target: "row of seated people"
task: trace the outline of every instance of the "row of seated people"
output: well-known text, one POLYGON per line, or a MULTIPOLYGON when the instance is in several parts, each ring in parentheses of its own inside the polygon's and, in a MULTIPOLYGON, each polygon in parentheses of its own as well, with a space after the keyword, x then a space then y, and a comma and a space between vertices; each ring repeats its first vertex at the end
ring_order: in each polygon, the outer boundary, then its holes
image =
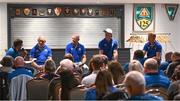
MULTIPOLYGON (((65 59, 60 62, 60 66, 56 69, 56 65, 53 60, 47 60, 44 67, 45 71, 36 75, 37 78, 44 78, 48 80, 48 83, 46 87, 48 90, 48 96, 41 98, 46 99, 60 99, 64 100, 73 99, 79 99, 70 95, 75 94, 81 94, 74 92, 73 94, 73 89, 77 88, 81 91, 84 92, 80 98, 87 99, 85 100, 96 99, 137 99, 135 100, 142 99, 163 100, 159 97, 148 94, 145 91, 151 87, 158 86, 162 87, 167 91, 171 82, 169 78, 164 74, 159 72, 159 67, 158 63, 155 59, 151 58, 146 60, 143 65, 138 61, 134 60, 128 64, 128 73, 124 72, 123 68, 118 62, 114 61, 108 63, 107 57, 103 55, 94 55, 91 59, 89 65, 89 73, 85 75, 81 72, 79 68, 75 68, 75 67, 71 59, 65 59), (55 82, 60 82, 60 87, 56 89, 52 90, 54 87, 50 86, 55 82), (117 89, 117 84, 121 84, 124 86, 120 89, 117 89), (112 97, 108 96, 115 93, 117 95, 112 97), (54 96, 54 91, 60 92, 54 96), (83 86, 77 86, 81 84, 83 86), (138 72, 131 72, 136 71, 138 72)), ((4 72, 8 73, 6 75, 9 86, 6 90, 1 89, 1 96, 6 95, 4 99, 19 100, 23 100, 30 99, 30 92, 27 85, 27 92, 26 90, 26 85, 31 84, 33 80, 40 80, 45 81, 41 79, 32 79, 36 77, 34 77, 31 71, 27 70, 24 65, 24 59, 18 56, 14 61, 8 56, 7 56, 2 59, 1 63, 3 66, 0 73, 4 72), (14 63, 14 70, 11 68, 14 63), (25 88, 20 88, 24 86, 25 88), (2 93, 3 91, 7 93, 2 93), (24 79, 24 75, 26 76, 24 79), (22 78, 23 80, 19 79, 22 78)), ((32 90, 35 92, 39 92, 35 94, 38 95, 44 93, 42 87, 38 87, 42 89, 32 90)), ((38 97, 34 98, 38 100, 38 97)), ((163 97, 166 99, 168 98, 163 97)))

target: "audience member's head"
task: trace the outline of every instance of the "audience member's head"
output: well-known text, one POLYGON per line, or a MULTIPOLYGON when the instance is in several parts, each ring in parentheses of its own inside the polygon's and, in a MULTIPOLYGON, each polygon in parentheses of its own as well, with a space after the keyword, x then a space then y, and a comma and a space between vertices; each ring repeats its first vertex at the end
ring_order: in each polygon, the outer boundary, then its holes
POLYGON ((92 60, 92 64, 93 70, 100 70, 103 66, 104 62, 101 55, 97 54, 98 55, 93 55, 92 60))
POLYGON ((74 71, 74 65, 72 61, 68 59, 62 59, 64 60, 60 61, 60 64, 55 73, 59 73, 64 70, 69 70, 74 71))
POLYGON ((66 59, 68 59, 72 61, 73 63, 74 60, 72 54, 66 53, 68 54, 65 54, 63 58, 66 59))
POLYGON ((20 56, 17 56, 14 61, 14 64, 15 68, 19 67, 17 68, 21 67, 24 67, 24 58, 20 56))
POLYGON ((13 57, 9 56, 5 56, 5 58, 4 56, 0 62, 0 64, 4 67, 13 67, 14 64, 13 63, 14 60, 13 57))
POLYGON ((107 68, 108 62, 108 57, 106 55, 102 54, 99 55, 101 55, 104 66, 102 67, 107 68))
POLYGON ((172 61, 175 61, 180 60, 180 53, 178 52, 174 52, 171 56, 172 61))
POLYGON ((172 56, 173 52, 167 52, 165 55, 165 61, 169 62, 173 61, 171 59, 171 54, 172 56))
POLYGON ((155 59, 151 58, 150 58, 146 60, 144 64, 144 72, 147 73, 157 73, 158 71, 158 63, 155 59))
POLYGON ((180 65, 177 65, 172 76, 172 80, 175 81, 180 80, 180 65))
POLYGON ((137 71, 131 71, 127 73, 123 82, 130 97, 133 96, 137 96, 143 94, 144 94, 145 90, 145 85, 146 85, 144 76, 143 75, 143 74, 137 71))
POLYGON ((6 57, 3 57, 1 61, 0 62, 0 63, 2 67, 0 67, 0 71, 3 72, 8 72, 6 73, 12 72, 13 69, 12 69, 14 65, 13 61, 14 61, 13 57, 9 56, 4 56, 6 57))
POLYGON ((144 73, 144 69, 141 63, 137 60, 132 60, 129 64, 129 68, 128 66, 130 72, 131 71, 138 71, 142 73, 143 75, 144 73))
POLYGON ((64 70, 60 72, 61 82, 61 100, 69 100, 70 98, 70 93, 73 87, 74 82, 73 84, 75 78, 74 77, 73 72, 71 70, 65 69, 67 70, 64 70))
POLYGON ((109 91, 109 87, 112 86, 113 86, 113 82, 112 77, 110 72, 106 70, 103 70, 99 72, 96 78, 95 82, 96 90, 96 96, 97 94, 96 98, 99 99, 101 99, 106 93, 107 92, 109 91))
POLYGON ((122 67, 120 63, 116 61, 111 61, 110 63, 109 61, 108 67, 108 71, 110 71, 113 77, 114 83, 117 84, 122 82, 120 82, 120 78, 121 78, 124 76, 124 72, 122 67))
POLYGON ((144 54, 142 50, 136 50, 134 53, 133 59, 137 59, 144 58, 144 54))
POLYGON ((45 72, 47 73, 51 73, 55 71, 56 70, 56 66, 55 62, 51 59, 47 59, 45 63, 45 72))

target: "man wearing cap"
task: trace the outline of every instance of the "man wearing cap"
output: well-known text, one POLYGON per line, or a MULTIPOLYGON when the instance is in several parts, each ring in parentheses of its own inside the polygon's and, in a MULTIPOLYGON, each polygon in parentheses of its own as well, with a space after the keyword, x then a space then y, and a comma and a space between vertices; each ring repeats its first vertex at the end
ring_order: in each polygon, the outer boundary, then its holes
POLYGON ((100 41, 99 44, 99 53, 102 54, 106 55, 107 56, 109 61, 113 60, 118 61, 118 42, 116 40, 112 39, 112 29, 108 28, 104 30, 105 36, 105 38, 100 41))

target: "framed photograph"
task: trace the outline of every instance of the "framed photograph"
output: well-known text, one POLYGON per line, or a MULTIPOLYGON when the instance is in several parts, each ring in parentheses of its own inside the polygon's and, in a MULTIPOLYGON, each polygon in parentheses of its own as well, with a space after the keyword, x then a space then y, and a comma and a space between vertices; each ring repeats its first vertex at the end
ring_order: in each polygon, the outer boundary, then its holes
POLYGON ((155 26, 155 18, 154 5, 152 4, 134 4, 133 19, 133 31, 136 32, 154 32, 155 26))

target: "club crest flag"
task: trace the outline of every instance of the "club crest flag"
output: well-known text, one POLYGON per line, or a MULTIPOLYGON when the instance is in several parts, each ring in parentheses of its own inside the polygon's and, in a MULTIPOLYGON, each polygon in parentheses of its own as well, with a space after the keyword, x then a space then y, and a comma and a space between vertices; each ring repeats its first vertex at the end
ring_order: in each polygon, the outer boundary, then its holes
POLYGON ((154 6, 152 5, 135 5, 134 8, 134 31, 153 31, 154 29, 154 6))
POLYGON ((165 5, 166 11, 170 21, 173 21, 175 17, 176 13, 178 9, 178 4, 167 4, 165 5))

